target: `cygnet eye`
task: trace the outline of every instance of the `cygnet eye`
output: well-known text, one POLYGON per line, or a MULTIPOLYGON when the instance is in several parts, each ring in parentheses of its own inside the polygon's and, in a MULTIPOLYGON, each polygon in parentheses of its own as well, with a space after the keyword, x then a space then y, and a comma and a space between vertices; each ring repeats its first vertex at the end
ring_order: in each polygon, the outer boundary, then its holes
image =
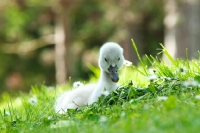
POLYGON ((118 58, 118 62, 120 59, 121 58, 118 58))
POLYGON ((108 61, 105 57, 105 61, 108 62, 108 61))

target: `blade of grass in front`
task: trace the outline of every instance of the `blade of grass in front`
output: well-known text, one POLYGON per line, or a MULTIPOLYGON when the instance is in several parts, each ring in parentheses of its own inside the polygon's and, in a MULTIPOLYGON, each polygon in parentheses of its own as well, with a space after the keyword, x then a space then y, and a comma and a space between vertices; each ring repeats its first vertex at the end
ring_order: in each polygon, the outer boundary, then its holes
POLYGON ((148 55, 145 54, 145 55, 147 59, 151 64, 152 66, 153 64, 153 63, 151 59, 150 59, 148 55))
POLYGON ((190 65, 188 53, 188 49, 186 47, 186 62, 189 73, 190 73, 191 69, 190 70, 190 65))
POLYGON ((132 43, 132 44, 137 55, 139 60, 141 63, 144 71, 147 77, 148 74, 146 70, 146 67, 143 62, 140 56, 136 45, 133 39, 131 39, 132 43))
POLYGON ((150 56, 152 60, 153 60, 159 71, 159 72, 168 77, 173 77, 173 73, 171 72, 167 66, 164 66, 166 65, 162 62, 161 62, 156 58, 151 55, 150 56))
POLYGON ((163 52, 168 58, 172 63, 173 65, 177 66, 177 64, 173 58, 166 49, 163 45, 163 44, 160 43, 161 47, 163 48, 163 52))
POLYGON ((138 69, 136 66, 132 65, 132 67, 138 71, 140 73, 145 76, 148 75, 138 69))

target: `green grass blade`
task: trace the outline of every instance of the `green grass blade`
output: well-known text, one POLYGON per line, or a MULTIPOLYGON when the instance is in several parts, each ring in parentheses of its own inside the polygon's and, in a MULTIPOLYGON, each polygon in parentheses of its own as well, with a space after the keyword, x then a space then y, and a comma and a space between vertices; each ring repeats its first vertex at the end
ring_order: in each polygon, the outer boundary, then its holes
POLYGON ((132 65, 133 68, 140 73, 145 76, 148 75, 146 74, 137 68, 136 66, 132 65))
POLYGON ((142 65, 144 71, 147 77, 147 75, 148 75, 145 64, 143 62, 141 58, 136 45, 133 39, 131 39, 133 47, 136 53, 139 60, 142 65))
POLYGON ((150 60, 149 56, 145 55, 147 59, 151 64, 152 66, 153 64, 153 63, 151 59, 150 60))
POLYGON ((163 53, 166 55, 173 65, 177 66, 177 63, 176 62, 166 49, 163 44, 160 43, 160 44, 163 49, 163 53))

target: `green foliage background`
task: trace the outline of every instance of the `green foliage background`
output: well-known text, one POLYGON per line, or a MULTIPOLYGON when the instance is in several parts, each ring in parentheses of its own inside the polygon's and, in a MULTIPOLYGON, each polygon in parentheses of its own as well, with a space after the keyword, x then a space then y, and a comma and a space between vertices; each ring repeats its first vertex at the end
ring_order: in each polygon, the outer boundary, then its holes
MULTIPOLYGON (((2 0, 0 3, 1 7, 0 20, 0 78, 0 92, 7 90, 11 91, 20 89, 26 91, 30 89, 29 85, 45 83, 47 85, 55 85, 55 69, 53 60, 49 63, 42 60, 43 55, 50 55, 53 59, 54 49, 54 44, 49 44, 35 49, 27 53, 19 52, 20 47, 25 48, 22 44, 49 34, 53 35, 56 21, 55 7, 56 1, 52 0, 47 2, 36 0, 22 0, 8 1, 2 0), (9 86, 8 83, 12 77, 17 75, 19 79, 17 85, 9 86)), ((72 53, 74 57, 82 57, 86 50, 93 50, 100 47, 104 42, 109 41, 122 42, 127 39, 131 43, 130 38, 134 38, 137 43, 137 37, 134 37, 131 33, 133 28, 137 27, 139 32, 137 34, 142 38, 144 47, 143 53, 155 55, 157 52, 155 50, 160 42, 163 42, 163 19, 164 15, 163 6, 163 2, 159 0, 152 1, 140 0, 125 1, 117 0, 105 0, 101 1, 91 0, 81 0, 77 1, 73 1, 76 3, 69 9, 70 29, 70 47, 77 50, 79 46, 81 49, 72 53), (131 14, 135 18, 128 23, 125 19, 127 14, 131 14)), ((85 64, 83 58, 73 58, 73 62, 70 62, 73 69, 71 72, 72 80, 87 80, 91 74, 85 64)))

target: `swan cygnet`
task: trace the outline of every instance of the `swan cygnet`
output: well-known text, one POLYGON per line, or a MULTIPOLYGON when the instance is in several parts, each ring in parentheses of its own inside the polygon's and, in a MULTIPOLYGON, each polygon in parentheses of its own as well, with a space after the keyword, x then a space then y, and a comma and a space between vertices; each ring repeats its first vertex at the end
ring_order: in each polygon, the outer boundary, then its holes
POLYGON ((55 111, 59 113, 64 113, 69 109, 75 109, 88 104, 91 104, 97 101, 98 99, 103 93, 105 91, 109 93, 112 91, 116 90, 118 86, 117 83, 119 79, 118 72, 118 70, 122 67, 124 63, 123 48, 119 45, 117 43, 111 42, 106 42, 100 49, 100 53, 98 63, 101 71, 99 80, 97 84, 90 84, 82 86, 67 92, 65 92, 58 97, 55 104, 55 111))

